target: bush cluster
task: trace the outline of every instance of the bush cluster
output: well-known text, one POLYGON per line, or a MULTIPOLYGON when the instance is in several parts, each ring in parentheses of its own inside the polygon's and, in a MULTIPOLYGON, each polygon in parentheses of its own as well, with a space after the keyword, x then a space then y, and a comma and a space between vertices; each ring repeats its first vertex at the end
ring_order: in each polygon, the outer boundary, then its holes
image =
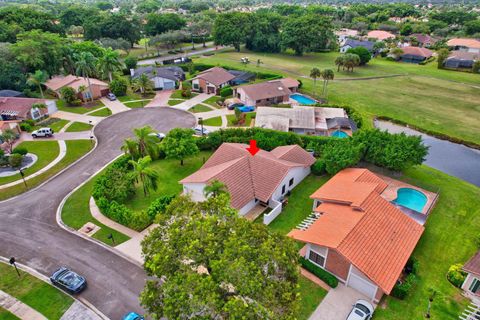
POLYGON ((97 205, 102 213, 109 218, 115 221, 132 229, 139 231, 143 230, 151 224, 151 220, 145 211, 137 212, 132 211, 123 204, 121 204, 115 201, 110 201, 103 197, 96 201, 97 205))
POLYGON ((407 275, 404 280, 400 283, 397 283, 392 290, 391 295, 397 298, 402 300, 406 297, 413 287, 417 280, 417 278, 415 274, 411 273, 412 274, 407 275))
POLYGON ((130 169, 128 162, 128 157, 124 156, 115 161, 112 166, 107 169, 95 182, 93 187, 92 196, 97 200, 104 198, 109 201, 115 201, 119 203, 123 203, 128 199, 135 194, 135 179, 130 169))
POLYGON ((119 78, 112 80, 109 85, 109 88, 112 93, 116 96, 125 96, 127 92, 128 86, 128 85, 127 81, 123 78, 119 78))
POLYGON ((338 286, 338 280, 334 275, 323 269, 315 265, 315 264, 303 257, 300 257, 299 261, 303 268, 304 268, 322 280, 330 286, 330 287, 335 288, 338 286))
POLYGON ((220 96, 223 97, 227 97, 233 95, 233 89, 229 86, 227 86, 223 88, 220 91, 220 96))
POLYGON ((19 154, 23 156, 24 156, 28 153, 28 149, 24 147, 17 147, 13 149, 11 153, 14 154, 19 154))
POLYGON ((175 195, 165 195, 158 198, 151 203, 146 212, 149 218, 153 221, 158 214, 164 214, 167 207, 175 197, 175 195))
POLYGON ((462 270, 462 264, 455 264, 451 266, 450 267, 447 273, 447 277, 448 281, 454 285, 456 287, 460 288, 463 283, 465 280, 467 274, 462 270))

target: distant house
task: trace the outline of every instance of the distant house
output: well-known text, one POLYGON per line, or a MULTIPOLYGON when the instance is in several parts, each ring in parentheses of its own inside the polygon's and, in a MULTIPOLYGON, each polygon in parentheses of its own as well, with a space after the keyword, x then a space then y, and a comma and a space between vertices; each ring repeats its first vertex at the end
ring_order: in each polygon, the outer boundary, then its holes
POLYGON ((56 101, 50 100, 30 98, 4 97, 0 97, 0 120, 24 120, 31 119, 36 120, 54 113, 57 111, 56 101), (35 106, 37 104, 44 104, 47 108, 39 108, 35 106))
POLYGON ((257 106, 259 105, 266 106, 274 104, 285 104, 289 102, 292 91, 298 89, 298 82, 294 83, 295 79, 282 79, 278 80, 275 80, 247 85, 236 87, 234 90, 234 96, 241 100, 245 105, 252 106, 257 106), (290 90, 288 86, 291 86, 292 90, 290 90))
POLYGON ((234 85, 239 85, 247 83, 255 79, 255 74, 249 72, 237 70, 228 70, 228 72, 235 76, 235 78, 231 80, 231 84, 234 85))
POLYGON ((456 50, 451 52, 448 57, 444 62, 444 66, 448 68, 461 69, 471 69, 475 61, 476 61, 480 60, 480 53, 461 51, 456 50))
POLYGON ((447 41, 447 46, 453 49, 453 50, 464 51, 474 53, 480 53, 480 41, 475 39, 461 38, 455 38, 447 41))
POLYGON ((424 47, 428 48, 435 44, 437 41, 438 43, 438 38, 433 37, 429 35, 419 33, 415 33, 408 36, 408 40, 411 46, 411 43, 412 38, 416 39, 418 43, 418 47, 424 47))
POLYGON ((394 39, 396 36, 393 34, 387 31, 379 30, 371 30, 373 31, 369 31, 366 37, 368 39, 374 39, 378 41, 384 41, 390 39, 394 39))
POLYGON ((66 76, 58 76, 54 77, 46 82, 45 85, 48 89, 52 90, 59 98, 60 96, 60 92, 62 88, 66 87, 70 87, 74 89, 78 94, 78 98, 84 101, 91 99, 98 99, 105 96, 109 93, 109 87, 108 83, 102 81, 94 78, 90 78, 90 90, 88 90, 88 82, 85 78, 72 75, 68 75, 66 76), (82 87, 87 88, 85 91, 81 92, 78 90, 82 87), (90 91, 91 89, 92 96, 90 96, 90 91))
POLYGON ((476 251, 478 252, 463 266, 463 270, 467 273, 467 276, 461 287, 465 292, 467 296, 480 302, 480 251, 476 251))
POLYGON ((131 73, 132 79, 136 79, 144 74, 151 80, 156 90, 172 90, 178 87, 181 81, 185 80, 185 74, 182 68, 177 66, 161 67, 145 66, 147 67, 140 67, 134 70, 132 68, 131 73))
POLYGON ((340 45, 343 45, 346 40, 350 38, 354 38, 358 36, 358 31, 353 29, 342 28, 342 29, 335 31, 335 35, 337 36, 338 41, 340 45))
POLYGON ((290 237, 306 244, 300 253, 307 259, 319 267, 333 274, 339 281, 361 293, 369 299, 378 302, 384 294, 390 294, 400 277, 405 266, 424 230, 422 225, 391 203, 385 194, 391 186, 383 179, 366 169, 356 168, 348 168, 339 172, 310 196, 313 201, 313 214, 287 235, 290 237))
MULTIPOLYGON (((19 134, 21 133, 21 130, 19 126, 20 121, 18 120, 12 120, 6 121, 0 120, 0 134, 1 134, 7 130, 11 130, 16 133, 19 134)), ((0 145, 1 147, 1 142, 0 145)))
POLYGON ((0 97, 24 97, 24 94, 21 92, 13 90, 0 90, 0 97))
POLYGON ((409 46, 402 48, 403 52, 403 53, 400 57, 400 61, 404 62, 415 63, 419 63, 431 57, 432 57, 433 53, 431 50, 424 48, 409 46))
POLYGON ((364 41, 352 39, 347 39, 344 44, 340 47, 340 51, 341 53, 345 53, 350 49, 352 48, 363 47, 370 51, 371 52, 373 52, 374 48, 374 42, 370 41, 364 41))
POLYGON ((231 84, 231 82, 236 76, 221 67, 214 67, 200 73, 192 79, 192 90, 195 91, 202 92, 210 94, 219 94, 220 89, 231 84))
POLYGON ((296 145, 278 147, 269 152, 261 150, 253 156, 247 151, 248 145, 236 143, 223 143, 200 169, 179 182, 183 185, 183 193, 191 196, 194 201, 205 201, 204 188, 209 182, 217 180, 223 183, 230 194, 232 207, 238 210, 241 216, 246 216, 258 206, 272 208, 263 220, 267 225, 282 211, 282 198, 310 173, 310 166, 315 162, 315 158, 309 153, 296 145))
POLYGON ((296 106, 292 108, 258 107, 255 120, 255 126, 258 127, 287 132, 289 131, 301 134, 314 135, 330 136, 339 130, 348 135, 357 130, 356 124, 348 117, 344 109, 340 108, 328 108, 316 107, 296 106))

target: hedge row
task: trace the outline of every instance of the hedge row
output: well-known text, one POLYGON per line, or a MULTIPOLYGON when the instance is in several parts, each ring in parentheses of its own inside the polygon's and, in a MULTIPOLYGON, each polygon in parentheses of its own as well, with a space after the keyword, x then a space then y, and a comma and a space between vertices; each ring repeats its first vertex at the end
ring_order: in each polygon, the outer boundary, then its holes
POLYGON ((322 280, 330 286, 330 287, 335 288, 338 286, 338 280, 334 275, 319 267, 315 265, 315 264, 308 260, 303 257, 300 257, 299 261, 303 268, 304 268, 322 280))

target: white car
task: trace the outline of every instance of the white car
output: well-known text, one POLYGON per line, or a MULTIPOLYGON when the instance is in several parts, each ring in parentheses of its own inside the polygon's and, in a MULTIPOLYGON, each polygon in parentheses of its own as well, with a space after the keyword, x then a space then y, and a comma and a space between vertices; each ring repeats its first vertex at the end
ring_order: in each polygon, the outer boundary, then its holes
POLYGON ((372 304, 365 300, 357 300, 352 309, 346 320, 367 320, 371 319, 372 316, 374 311, 374 306, 373 308, 372 304))
POLYGON ((148 135, 153 136, 154 136, 158 138, 159 140, 163 140, 166 136, 164 133, 158 132, 153 132, 148 135))
MULTIPOLYGON (((194 130, 196 135, 200 135, 201 137, 202 133, 202 127, 195 127, 194 130)), ((203 135, 208 135, 209 133, 209 131, 205 128, 203 128, 203 135)))
POLYGON ((51 128, 47 128, 47 127, 45 128, 41 128, 32 132, 32 136, 33 138, 42 137, 49 137, 53 136, 54 132, 51 128))

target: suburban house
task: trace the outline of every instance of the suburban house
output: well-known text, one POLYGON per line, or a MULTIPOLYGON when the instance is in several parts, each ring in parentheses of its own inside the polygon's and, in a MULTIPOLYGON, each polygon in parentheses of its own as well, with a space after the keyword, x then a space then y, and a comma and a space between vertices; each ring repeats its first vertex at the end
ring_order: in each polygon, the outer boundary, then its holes
POLYGON ((361 293, 375 302, 379 301, 384 294, 389 294, 401 276, 404 268, 424 230, 424 226, 403 212, 388 200, 384 194, 390 186, 386 181, 368 170, 360 168, 348 168, 339 172, 309 197, 313 200, 313 214, 288 234, 292 238, 306 244, 301 253, 304 257, 337 277, 339 281, 361 293))
POLYGON ((235 76, 235 78, 231 80, 231 84, 234 85, 239 85, 247 83, 255 79, 255 74, 250 72, 243 71, 237 70, 228 70, 228 72, 235 76))
POLYGON ((5 121, 0 120, 0 134, 1 134, 6 130, 11 130, 16 133, 19 134, 21 133, 21 130, 19 126, 20 121, 19 120, 15 120, 5 121))
POLYGON ((338 41, 340 45, 343 45, 346 40, 350 38, 354 38, 357 37, 359 32, 357 30, 351 29, 343 28, 334 32, 337 37, 338 41))
POLYGON ((411 46, 412 44, 412 38, 415 38, 418 43, 418 47, 424 47, 428 48, 435 44, 437 41, 438 43, 438 39, 429 35, 425 34, 418 33, 414 33, 410 35, 409 35, 407 39, 409 42, 411 46))
POLYGON ((432 57, 433 53, 432 51, 426 48, 422 48, 412 46, 402 47, 403 53, 400 57, 400 61, 404 62, 415 63, 419 63, 424 61, 431 57, 432 57))
POLYGON ((255 123, 256 127, 266 128, 286 132, 290 131, 301 134, 329 136, 340 130, 348 135, 357 130, 356 124, 350 119, 342 108, 329 108, 300 106, 295 106, 291 108, 261 107, 257 108, 255 123))
POLYGON ((20 121, 29 119, 36 120, 54 113, 57 111, 56 101, 50 100, 31 98, 4 97, 0 97, 0 119, 5 121, 10 120, 20 120, 20 121), (38 104, 43 104, 47 107, 43 108, 37 107, 38 104))
POLYGON ((480 251, 476 251, 478 252, 463 266, 463 271, 467 272, 467 276, 461 287, 463 289, 467 296, 480 302, 480 251))
POLYGON ((447 41, 447 46, 453 49, 454 50, 464 51, 474 53, 480 53, 480 41, 475 39, 461 38, 455 38, 447 41))
POLYGON ((192 90, 195 91, 202 92, 210 94, 219 94, 221 88, 230 85, 235 76, 226 70, 220 67, 214 67, 200 73, 192 79, 192 90))
POLYGON ((9 89, 5 90, 0 90, 0 97, 24 97, 24 94, 21 92, 13 90, 8 90, 9 89))
POLYGON ((456 50, 451 52, 448 57, 444 62, 444 66, 448 68, 461 69, 471 69, 475 61, 476 61, 480 60, 480 53, 478 53, 463 51, 456 50))
POLYGON ((102 81, 94 78, 90 78, 90 90, 88 90, 88 82, 86 78, 74 76, 75 75, 69 75, 65 76, 58 76, 54 77, 46 82, 45 85, 48 89, 52 90, 59 98, 60 96, 60 92, 62 88, 66 87, 70 87, 74 89, 78 94, 78 98, 84 101, 91 99, 98 99, 105 96, 109 93, 109 87, 108 83, 102 81), (81 91, 82 87, 86 89, 82 93, 81 91), (92 96, 90 96, 90 91, 91 89, 92 96))
POLYGON ((185 80, 185 74, 182 68, 177 66, 161 67, 147 66, 145 67, 140 67, 134 70, 132 69, 130 70, 132 79, 136 79, 144 73, 152 82, 155 90, 173 90, 178 87, 181 81, 185 80))
POLYGON ((289 102, 291 91, 285 86, 280 82, 276 81, 274 82, 265 82, 241 86, 234 89, 234 96, 241 100, 245 105, 252 106, 262 105, 281 104, 286 104, 289 102))
POLYGON ((370 51, 371 52, 373 52, 374 48, 374 42, 370 41, 366 41, 351 39, 347 39, 344 43, 340 48, 340 52, 345 54, 348 50, 352 48, 363 47, 370 51))
POLYGON ((282 201, 287 194, 310 173, 310 166, 315 162, 315 158, 309 153, 297 145, 278 147, 269 152, 260 149, 253 157, 247 149, 249 145, 236 143, 223 143, 201 168, 191 175, 180 181, 183 186, 183 193, 191 196, 194 201, 205 201, 204 188, 209 182, 217 180, 225 184, 231 198, 231 206, 239 211, 239 215, 248 217, 249 213, 259 207, 263 208, 268 207, 272 209, 269 213, 264 215, 264 223, 268 224, 279 215, 282 209, 282 201))
POLYGON ((369 31, 366 37, 368 39, 374 39, 378 41, 384 41, 390 39, 394 39, 396 36, 393 34, 387 31, 379 30, 371 30, 373 31, 369 31))

